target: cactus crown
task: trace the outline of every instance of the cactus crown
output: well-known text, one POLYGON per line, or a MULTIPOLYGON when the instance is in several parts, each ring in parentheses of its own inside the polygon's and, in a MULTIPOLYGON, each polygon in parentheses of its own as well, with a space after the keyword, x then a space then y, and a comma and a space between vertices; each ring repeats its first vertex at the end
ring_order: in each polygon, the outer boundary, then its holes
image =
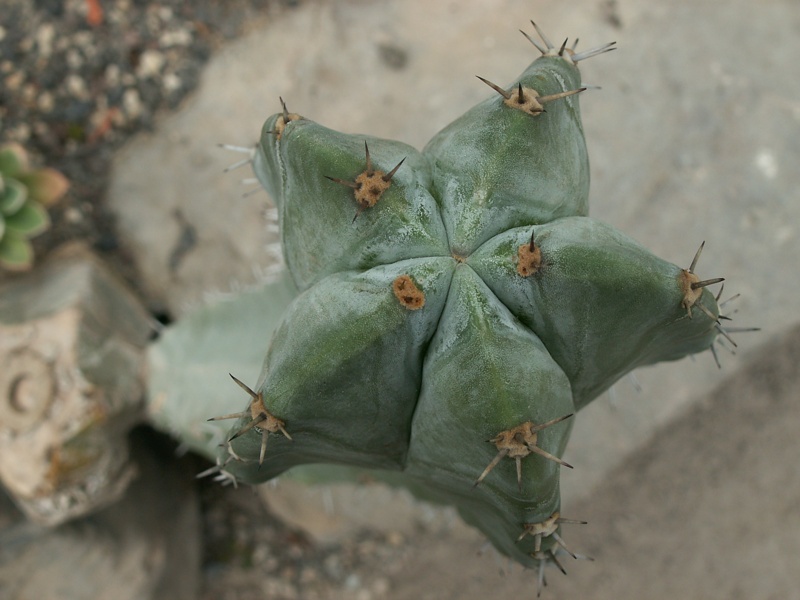
POLYGON ((252 390, 236 379, 250 399, 244 410, 214 418, 238 420, 213 472, 257 483, 303 463, 327 462, 393 471, 422 496, 456 505, 466 521, 481 529, 500 551, 527 566, 559 565, 559 554, 578 556, 568 549, 560 533, 561 524, 582 523, 560 517, 559 473, 574 414, 633 368, 706 350, 721 331, 717 299, 705 287, 722 279, 700 280, 695 271, 700 252, 687 270, 668 263, 614 229, 588 217, 589 166, 577 98, 584 89, 576 63, 615 48, 610 44, 577 54, 575 44, 557 47, 533 24, 542 42, 524 34, 541 54, 515 81, 503 88, 481 77, 494 93, 434 136, 422 153, 400 142, 335 132, 286 109, 267 119, 252 159, 254 171, 277 205, 285 260, 299 292, 273 335, 260 379, 252 390))

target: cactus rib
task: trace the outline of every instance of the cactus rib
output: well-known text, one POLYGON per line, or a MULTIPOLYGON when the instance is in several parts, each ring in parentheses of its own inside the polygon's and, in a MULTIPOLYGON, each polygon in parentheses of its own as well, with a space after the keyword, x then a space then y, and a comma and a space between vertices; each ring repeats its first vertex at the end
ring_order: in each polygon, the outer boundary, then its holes
POLYGON ((422 151, 392 140, 339 133, 289 111, 281 97, 281 111, 266 119, 256 149, 225 146, 248 155, 226 170, 249 164, 275 204, 284 258, 297 292, 277 326, 269 317, 271 336, 260 377, 253 389, 231 376, 249 398, 245 409, 209 420, 239 419, 217 450, 217 463, 202 473, 228 483, 265 481, 299 465, 329 463, 370 470, 372 476, 405 485, 422 498, 454 505, 466 522, 480 529, 500 552, 538 571, 539 594, 546 584, 545 568, 552 564, 565 573, 560 556, 590 559, 570 550, 559 527, 586 522, 561 518, 560 467, 573 468, 563 457, 576 413, 635 368, 710 350, 719 367, 715 344, 736 347, 730 333, 754 329, 723 327, 721 294, 710 290, 724 278, 701 278, 696 271, 703 243, 686 269, 659 258, 631 238, 588 216, 589 165, 579 107, 585 90, 577 63, 617 48, 613 42, 576 53, 578 39, 556 46, 532 20, 537 38, 521 31, 540 54, 516 79, 503 87, 479 76, 493 94, 437 133, 422 151))

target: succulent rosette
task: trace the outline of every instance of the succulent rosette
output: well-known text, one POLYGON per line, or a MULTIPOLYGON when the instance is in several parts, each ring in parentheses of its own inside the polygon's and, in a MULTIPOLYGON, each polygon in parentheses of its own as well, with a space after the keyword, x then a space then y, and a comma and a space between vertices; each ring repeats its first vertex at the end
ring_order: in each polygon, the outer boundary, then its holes
POLYGON ((33 265, 34 257, 33 249, 29 240, 33 237, 45 231, 50 225, 50 220, 46 209, 60 199, 70 186, 67 179, 59 172, 51 168, 30 169, 26 151, 18 144, 12 143, 0 147, 0 266, 9 270, 27 270, 33 265))

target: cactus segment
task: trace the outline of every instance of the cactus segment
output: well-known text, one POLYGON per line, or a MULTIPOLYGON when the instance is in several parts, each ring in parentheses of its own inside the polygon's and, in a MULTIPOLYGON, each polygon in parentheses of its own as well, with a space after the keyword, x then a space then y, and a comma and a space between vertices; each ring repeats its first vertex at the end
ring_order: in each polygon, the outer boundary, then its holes
MULTIPOLYGON (((228 470, 248 480, 264 481, 300 463, 331 462, 397 470, 403 468, 410 436, 411 418, 421 384, 423 354, 434 332, 446 299, 455 260, 448 258, 413 259, 360 272, 347 272, 327 277, 294 300, 274 334, 259 384, 254 388, 266 411, 280 420, 291 439, 275 436, 263 461, 260 457, 263 436, 236 435, 229 441, 234 452, 241 457, 259 457, 259 462, 233 463, 228 470), (396 296, 393 283, 400 277, 408 277, 425 296, 424 308, 409 310, 396 296)), ((240 413, 236 433, 256 420, 249 407, 240 413)))
POLYGON ((705 242, 703 241, 697 251, 689 268, 682 270, 679 280, 683 297, 681 306, 686 309, 688 318, 692 318, 692 308, 696 306, 700 310, 711 319, 718 322, 719 316, 712 313, 702 302, 698 302, 702 297, 704 288, 714 284, 723 282, 725 278, 714 278, 701 281, 694 271, 701 255, 705 242))
MULTIPOLYGON (((280 189, 275 196, 286 262, 299 288, 305 289, 329 274, 356 269, 365 269, 406 259, 427 256, 449 256, 446 237, 435 201, 428 191, 430 184, 427 161, 418 151, 404 144, 370 137, 340 134, 306 119, 290 121, 279 141, 271 134, 263 135, 254 166, 260 179, 279 176, 279 183, 272 182, 266 187, 271 193, 280 189)), ((273 122, 283 117, 276 114, 267 123, 271 131, 273 122)))
POLYGON ((519 456, 520 479, 517 457, 499 460, 477 488, 474 484, 486 467, 496 460, 498 449, 492 441, 502 432, 518 427, 530 427, 530 422, 550 425, 537 432, 536 448, 555 458, 563 453, 571 427, 569 421, 555 423, 574 412, 569 381, 536 336, 512 315, 468 265, 462 264, 456 269, 442 316, 425 358, 422 388, 414 415, 406 474, 437 489, 443 495, 456 496, 465 512, 474 510, 482 530, 488 532, 484 514, 491 506, 498 535, 495 544, 518 560, 531 564, 524 545, 514 544, 522 523, 547 517, 559 508, 559 463, 525 448, 526 456, 519 456))
POLYGON ((656 257, 637 243, 607 225, 586 217, 569 217, 536 227, 536 245, 541 251, 541 269, 528 278, 519 274, 518 249, 529 242, 530 228, 516 228, 494 237, 468 258, 468 263, 516 316, 536 333, 570 379, 577 409, 582 407, 635 367, 678 358, 707 349, 716 336, 715 326, 718 309, 713 295, 703 288, 697 290, 703 297, 696 302, 716 318, 688 319, 683 304, 684 270, 656 257))
POLYGON ((466 256, 491 237, 512 227, 548 222, 561 217, 588 214, 589 167, 576 93, 581 88, 578 69, 560 57, 546 57, 535 61, 506 91, 498 87, 500 93, 478 105, 438 133, 423 151, 433 165, 433 192, 440 204, 451 247, 455 254, 466 256), (517 108, 519 89, 526 95, 524 106, 533 95, 541 97, 568 96, 547 103, 546 113, 535 116, 517 108))

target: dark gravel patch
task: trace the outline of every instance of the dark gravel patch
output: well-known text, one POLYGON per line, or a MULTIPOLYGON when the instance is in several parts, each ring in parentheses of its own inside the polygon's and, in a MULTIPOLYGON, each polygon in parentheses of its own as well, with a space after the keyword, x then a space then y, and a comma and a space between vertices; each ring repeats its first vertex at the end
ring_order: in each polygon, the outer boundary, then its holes
POLYGON ((205 63, 216 48, 268 19, 276 10, 289 9, 299 3, 285 0, 46 0, 3 0, 0 12, 0 142, 18 141, 29 151, 34 164, 52 166, 68 176, 72 185, 68 196, 51 210, 52 228, 34 240, 38 260, 66 240, 83 239, 124 274, 136 288, 136 277, 115 232, 114 219, 104 204, 113 152, 135 133, 152 129, 160 113, 176 109, 197 85, 205 63))

